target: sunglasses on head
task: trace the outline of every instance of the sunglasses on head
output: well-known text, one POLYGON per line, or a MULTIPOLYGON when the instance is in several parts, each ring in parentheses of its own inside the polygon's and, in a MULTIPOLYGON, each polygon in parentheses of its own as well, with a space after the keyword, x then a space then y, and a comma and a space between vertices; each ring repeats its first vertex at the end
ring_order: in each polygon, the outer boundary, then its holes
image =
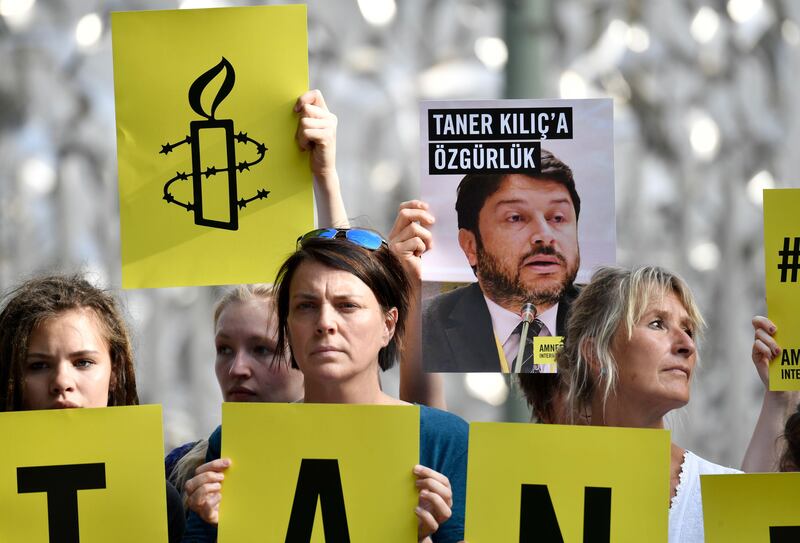
POLYGON ((376 232, 369 230, 357 228, 324 228, 311 231, 297 238, 297 249, 302 248, 307 240, 319 238, 328 239, 345 239, 359 246, 369 250, 376 250, 383 246, 388 247, 388 243, 376 232))

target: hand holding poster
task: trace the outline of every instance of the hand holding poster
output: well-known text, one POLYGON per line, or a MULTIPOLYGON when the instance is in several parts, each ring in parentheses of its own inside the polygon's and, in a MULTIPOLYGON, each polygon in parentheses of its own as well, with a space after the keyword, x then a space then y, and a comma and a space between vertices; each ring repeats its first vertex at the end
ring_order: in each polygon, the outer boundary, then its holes
POLYGON ((269 282, 298 235, 313 227, 312 188, 308 165, 294 139, 297 123, 293 108, 296 98, 308 89, 308 77, 305 5, 114 13, 112 19, 119 172, 123 288, 269 282))
POLYGON ((769 390, 800 390, 800 314, 796 311, 800 304, 800 221, 796 212, 800 205, 800 189, 770 189, 763 192, 765 273, 767 306, 769 316, 778 329, 774 337, 782 349, 781 355, 770 363, 769 378, 769 390))
POLYGON ((264 542, 311 541, 416 541, 417 525, 414 509, 418 501, 412 468, 419 462, 419 408, 415 406, 396 406, 313 404, 248 404, 224 403, 223 408, 223 437, 222 456, 231 458, 232 464, 226 473, 223 500, 220 507, 219 542, 250 541, 255 533, 264 542))
POLYGON ((669 432, 661 430, 540 424, 472 423, 470 428, 465 539, 470 543, 516 543, 522 541, 543 541, 588 542, 595 541, 666 543, 669 498, 670 449, 669 432))
POLYGON ((437 222, 431 230, 435 240, 434 248, 423 257, 423 279, 429 281, 460 281, 472 284, 424 301, 423 320, 423 364, 426 371, 489 371, 545 373, 555 372, 554 353, 559 347, 570 303, 578 294, 575 284, 588 280, 592 267, 615 262, 615 233, 612 117, 612 100, 502 100, 496 101, 423 102, 422 107, 422 194, 437 222))
POLYGON ((745 541, 749 543, 786 543, 800 541, 800 516, 797 511, 797 505, 800 500, 800 473, 770 473, 766 474, 708 475, 701 476, 704 525, 706 543, 726 543, 734 541, 745 541))
POLYGON ((160 406, 49 410, 0 413, 0 434, 6 437, 0 452, 0 542, 51 543, 55 541, 79 541, 85 543, 118 542, 122 543, 167 542, 167 531, 161 414, 160 406))

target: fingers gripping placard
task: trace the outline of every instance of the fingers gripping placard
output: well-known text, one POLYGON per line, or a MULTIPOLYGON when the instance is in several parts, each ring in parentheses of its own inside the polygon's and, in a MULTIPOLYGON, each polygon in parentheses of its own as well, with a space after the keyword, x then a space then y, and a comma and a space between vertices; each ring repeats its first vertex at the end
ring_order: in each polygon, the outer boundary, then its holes
POLYGON ((254 533, 263 542, 285 543, 387 541, 416 541, 417 525, 414 509, 418 498, 412 470, 419 460, 419 408, 414 406, 374 406, 295 404, 245 404, 225 403, 223 407, 222 457, 231 458, 232 464, 226 472, 220 509, 219 543, 251 540, 254 533))
POLYGON ((0 413, 0 433, 14 438, 5 440, 0 452, 0 541, 35 543, 78 543, 166 541, 165 487, 163 469, 163 449, 160 406, 114 408, 0 413))
POLYGON ((470 427, 470 435, 467 488, 466 539, 471 543, 515 543, 542 542, 549 543, 666 542, 669 492, 669 433, 663 430, 496 423, 472 423, 470 427))

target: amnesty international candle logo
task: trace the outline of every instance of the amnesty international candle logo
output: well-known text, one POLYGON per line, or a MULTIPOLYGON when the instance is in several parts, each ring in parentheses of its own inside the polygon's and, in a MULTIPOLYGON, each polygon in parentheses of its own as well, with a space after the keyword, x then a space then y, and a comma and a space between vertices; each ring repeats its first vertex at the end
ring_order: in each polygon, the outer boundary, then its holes
POLYGON ((196 79, 189 89, 189 103, 192 109, 206 120, 190 121, 190 134, 177 143, 167 143, 162 146, 160 153, 167 155, 177 147, 186 144, 190 145, 192 161, 192 183, 194 202, 183 202, 176 199, 170 191, 171 185, 178 181, 187 181, 190 175, 185 172, 178 172, 163 186, 163 199, 169 204, 173 204, 194 212, 196 225, 235 230, 239 229, 238 209, 242 209, 254 200, 267 198, 269 191, 260 188, 252 198, 237 199, 237 172, 241 173, 262 161, 267 150, 265 145, 253 139, 243 132, 233 135, 234 124, 232 119, 219 119, 215 117, 217 107, 232 90, 235 80, 235 67, 223 56, 219 63, 196 79), (203 197, 204 185, 223 182, 227 174, 227 206, 227 220, 217 220, 206 217, 204 213, 203 197), (210 131, 224 131, 225 167, 219 167, 209 163, 203 170, 204 163, 201 153, 200 139, 210 131), (201 96, 206 87, 224 70, 224 79, 214 99, 210 113, 206 113, 201 102, 201 96), (251 143, 255 145, 258 158, 252 161, 243 161, 236 163, 235 143, 251 143))
POLYGON ((123 12, 112 13, 112 30, 119 181, 122 288, 141 288, 269 282, 295 244, 297 233, 313 229, 313 191, 308 156, 302 152, 295 138, 299 118, 292 108, 299 96, 308 90, 306 6, 297 5, 207 9, 123 12))

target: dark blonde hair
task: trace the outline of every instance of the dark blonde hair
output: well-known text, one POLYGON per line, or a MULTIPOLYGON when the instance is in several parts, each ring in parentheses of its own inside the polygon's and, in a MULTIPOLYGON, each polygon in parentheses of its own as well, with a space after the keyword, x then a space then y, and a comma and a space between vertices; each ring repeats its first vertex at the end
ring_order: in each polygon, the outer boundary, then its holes
POLYGON ((104 338, 108 344, 112 367, 108 398, 108 406, 138 405, 131 343, 128 331, 115 298, 110 294, 92 285, 80 275, 52 275, 28 280, 5 296, 5 303, 0 314, 0 411, 16 411, 22 409, 23 402, 22 393, 23 368, 27 356, 30 337, 36 327, 66 311, 85 308, 92 311, 101 327, 104 338))
POLYGON ((219 318, 226 307, 233 303, 241 303, 261 299, 274 301, 274 293, 271 285, 263 283, 251 284, 238 285, 225 292, 216 303, 214 307, 213 321, 216 328, 219 318))
MULTIPOLYGON (((594 275, 590 283, 583 287, 580 294, 572 305, 566 326, 564 348, 558 353, 558 387, 553 387, 547 392, 562 402, 569 422, 574 422, 589 410, 595 392, 601 392, 604 405, 615 389, 618 379, 618 367, 611 350, 614 338, 619 330, 630 338, 636 324, 654 302, 669 294, 674 294, 686 310, 697 341, 705 324, 688 285, 682 278, 662 268, 647 266, 630 269, 615 267, 601 267, 594 275), (589 360, 593 358, 598 366, 594 372, 589 360)), ((533 398, 534 389, 526 389, 524 380, 521 384, 529 402, 535 407, 552 398, 533 398)))

